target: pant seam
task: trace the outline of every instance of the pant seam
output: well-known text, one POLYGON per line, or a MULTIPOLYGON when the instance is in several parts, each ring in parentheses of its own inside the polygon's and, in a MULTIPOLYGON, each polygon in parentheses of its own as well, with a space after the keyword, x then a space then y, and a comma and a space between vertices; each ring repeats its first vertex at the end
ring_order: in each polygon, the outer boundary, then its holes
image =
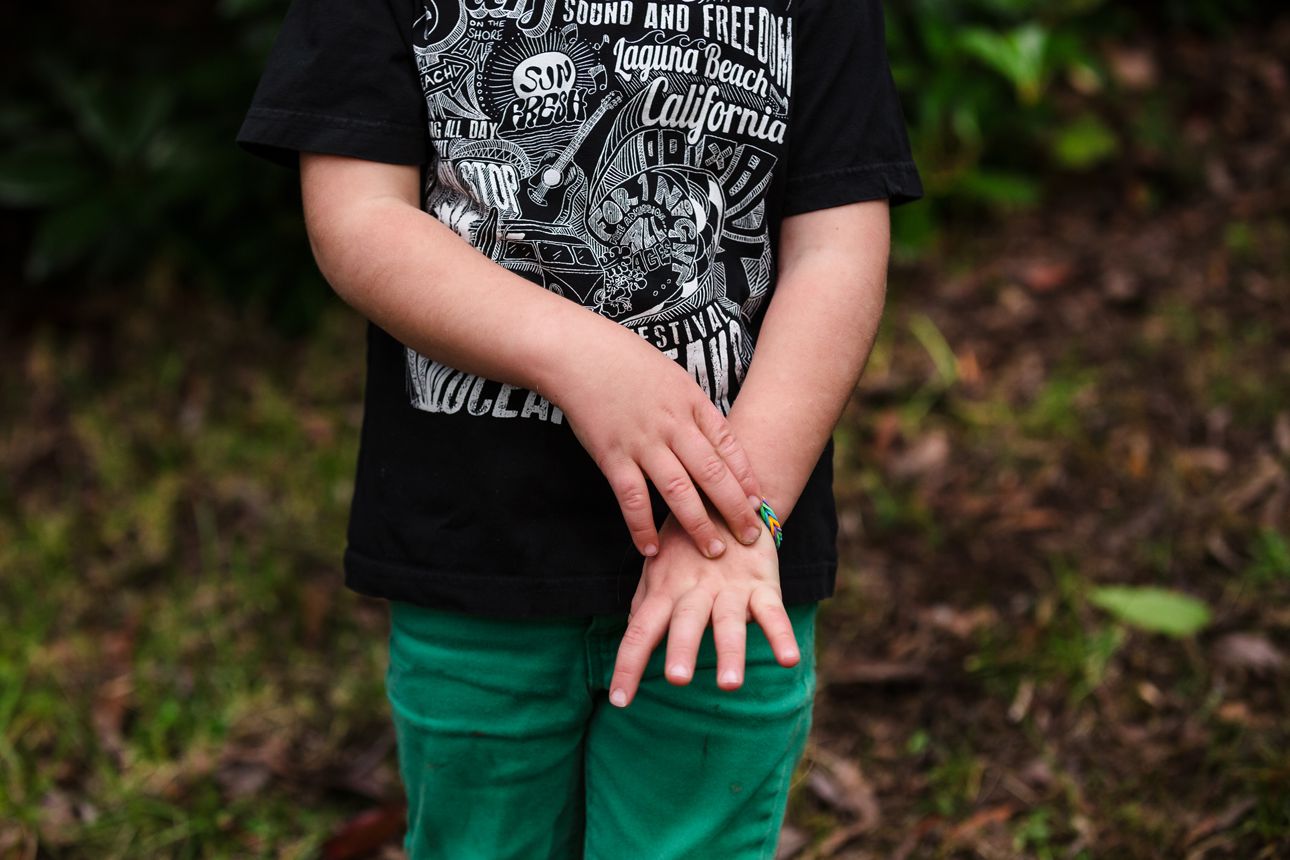
MULTIPOLYGON (((779 809, 778 799, 782 796, 784 800, 779 822, 774 820, 775 816, 773 811, 767 834, 760 851, 759 860, 774 860, 791 789, 791 779, 800 755, 793 752, 799 749, 799 738, 803 732, 809 734, 813 710, 815 686, 814 619, 813 613, 807 617, 811 635, 807 638, 812 649, 808 655, 805 648, 801 649, 801 659, 807 663, 806 671, 802 672, 798 686, 801 705, 790 739, 789 747, 785 752, 785 760, 777 787, 774 808, 779 809)), ((802 747, 807 739, 803 738, 802 747)))

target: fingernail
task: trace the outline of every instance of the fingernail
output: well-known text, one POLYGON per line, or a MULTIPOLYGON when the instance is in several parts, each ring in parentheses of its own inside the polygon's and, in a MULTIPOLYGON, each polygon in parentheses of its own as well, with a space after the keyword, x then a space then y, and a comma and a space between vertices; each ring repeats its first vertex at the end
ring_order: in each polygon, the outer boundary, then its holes
POLYGON ((725 544, 718 539, 714 539, 710 544, 708 548, 709 557, 714 558, 720 555, 725 549, 725 544))
POLYGON ((784 652, 783 656, 785 660, 795 660, 799 659, 799 652, 795 649, 789 649, 784 652))
POLYGON ((611 703, 620 708, 626 706, 627 698, 625 692, 621 689, 614 689, 610 695, 610 699, 611 703))
POLYGON ((652 557, 657 553, 658 549, 656 545, 651 543, 647 545, 644 549, 644 555, 648 557, 652 557))
POLYGON ((731 669, 732 670, 727 670, 722 674, 721 681, 726 684, 733 684, 738 683, 739 678, 737 672, 731 669))
POLYGON ((689 671, 683 664, 673 664, 668 670, 669 675, 677 680, 689 678, 689 671))
POLYGON ((750 545, 756 543, 761 533, 760 529, 756 527, 751 527, 744 533, 745 543, 750 545))
POLYGON ((756 496, 750 495, 749 494, 748 499, 749 503, 756 509, 760 509, 761 503, 761 499, 756 496))

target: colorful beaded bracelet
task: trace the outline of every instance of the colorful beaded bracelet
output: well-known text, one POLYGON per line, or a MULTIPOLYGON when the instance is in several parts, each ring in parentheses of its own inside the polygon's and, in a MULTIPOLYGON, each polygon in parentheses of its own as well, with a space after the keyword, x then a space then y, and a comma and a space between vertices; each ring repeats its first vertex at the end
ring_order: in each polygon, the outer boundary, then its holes
POLYGON ((762 498, 758 512, 772 534, 777 549, 781 546, 783 532, 780 521, 766 499, 762 498))

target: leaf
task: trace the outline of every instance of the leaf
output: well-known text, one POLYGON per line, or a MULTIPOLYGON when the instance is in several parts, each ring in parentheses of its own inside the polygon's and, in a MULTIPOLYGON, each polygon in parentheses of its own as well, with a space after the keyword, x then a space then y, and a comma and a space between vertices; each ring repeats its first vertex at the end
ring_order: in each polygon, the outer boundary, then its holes
POLYGON ((1211 619, 1210 609, 1204 602, 1183 593, 1151 586, 1138 587, 1128 586, 1105 586, 1094 589, 1090 596, 1091 602, 1110 613, 1122 622, 1143 630, 1179 637, 1191 635, 1207 625, 1211 619))
POLYGON ((910 331, 924 348, 936 367, 939 385, 949 389, 957 380, 957 360, 955 354, 943 335, 932 320, 924 314, 914 314, 909 321, 910 331))
POLYGON ((1094 114, 1084 114, 1060 130, 1053 143, 1053 152, 1058 162, 1067 168, 1084 169, 1105 161, 1119 151, 1119 141, 1115 133, 1094 114))
POLYGON ((24 275, 31 281, 40 281, 70 266, 88 254, 97 244, 101 244, 118 227, 118 220, 124 216, 104 197, 87 197, 47 214, 40 223, 33 239, 24 275))
POLYGON ((77 193, 93 187, 93 173, 80 159, 73 142, 65 138, 46 139, 43 135, 39 143, 9 150, 0 154, 0 204, 12 207, 44 207, 68 201, 77 193))
POLYGON ((1050 32, 1039 24, 1031 22, 1017 27, 1004 34, 980 27, 966 29, 958 39, 962 48, 1001 74, 1014 86, 1021 102, 1032 105, 1038 101, 1050 70, 1049 56, 1050 32))
POLYGON ((63 65, 46 57, 39 62, 59 102, 68 113, 79 133, 114 165, 120 165, 135 157, 148 139, 167 121, 178 94, 169 80, 158 80, 133 83, 127 92, 121 92, 103 75, 73 74, 63 65))
POLYGON ((1025 208, 1035 205, 1041 197, 1041 187, 1036 180, 1022 174, 996 170, 976 169, 964 175, 959 181, 955 190, 968 197, 1005 208, 1025 208))

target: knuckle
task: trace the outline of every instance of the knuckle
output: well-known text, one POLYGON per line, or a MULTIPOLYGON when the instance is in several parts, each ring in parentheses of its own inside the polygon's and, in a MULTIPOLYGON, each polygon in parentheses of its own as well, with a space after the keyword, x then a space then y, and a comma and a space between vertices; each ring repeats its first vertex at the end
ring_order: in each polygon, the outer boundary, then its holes
POLYGON ((734 453, 738 448, 738 443, 732 430, 728 422, 724 421, 715 429, 713 441, 715 448, 724 455, 734 453))
POLYGON ((717 406, 699 391, 695 391, 694 400, 693 416, 700 426, 713 430, 726 421, 725 417, 717 406))
POLYGON ((775 588, 765 583, 761 583, 755 588, 750 596, 750 604, 758 606, 760 608, 769 608, 782 607, 782 598, 780 592, 775 588))
POLYGON ((632 484, 618 490, 617 494, 624 509, 631 512, 642 511, 650 508, 650 502, 647 492, 637 484, 632 484))
POLYGON ((725 475, 727 466, 724 461, 717 457, 706 457, 700 467, 700 476, 704 481, 709 483, 716 482, 725 475))
POLYGON ((593 459, 597 467, 613 482, 616 477, 621 479, 624 474, 623 467, 623 454, 615 447, 606 446, 595 451, 593 459))
POLYGON ((671 431, 678 427, 681 423, 681 415, 671 401, 663 403, 656 413, 662 427, 667 431, 671 431))
POLYGON ((676 475, 666 479, 662 490, 665 494, 671 497, 678 497, 686 495, 691 488, 691 483, 687 477, 682 475, 676 475))
POLYGON ((682 603, 675 608, 673 615, 674 619, 690 619, 700 616, 704 611, 702 607, 695 603, 682 603))
POLYGON ((729 623, 741 623, 746 621, 746 610, 730 606, 714 609, 713 618, 714 624, 729 623))
POLYGON ((651 645, 649 632, 639 620, 633 620, 624 631, 622 639, 624 645, 630 648, 647 648, 651 645))

